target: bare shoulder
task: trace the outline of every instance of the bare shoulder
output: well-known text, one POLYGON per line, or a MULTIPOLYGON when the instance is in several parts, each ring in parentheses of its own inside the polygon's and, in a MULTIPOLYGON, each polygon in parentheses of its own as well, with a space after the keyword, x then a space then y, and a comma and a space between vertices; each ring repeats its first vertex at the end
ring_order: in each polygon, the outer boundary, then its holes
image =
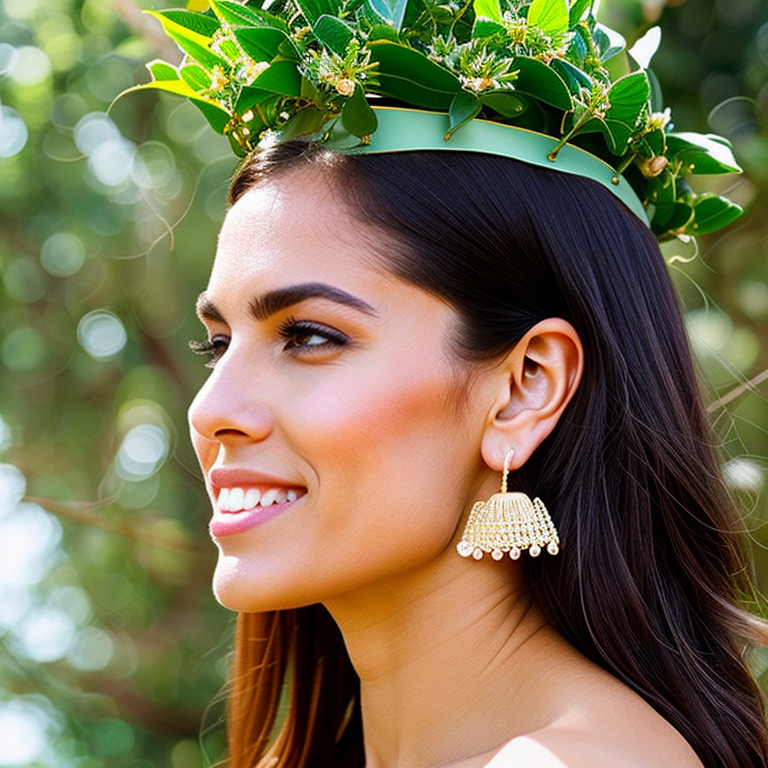
POLYGON ((603 671, 592 670, 582 678, 578 695, 564 695, 566 700, 557 715, 544 727, 512 739, 486 764, 485 768, 704 768, 689 744, 677 730, 636 693, 603 671))
POLYGON ((649 738, 645 739, 641 749, 637 744, 627 744, 608 738, 588 738, 583 734, 553 730, 518 737, 509 742, 486 764, 485 768, 702 768, 702 764, 687 743, 679 737, 679 743, 671 742, 666 748, 649 738))

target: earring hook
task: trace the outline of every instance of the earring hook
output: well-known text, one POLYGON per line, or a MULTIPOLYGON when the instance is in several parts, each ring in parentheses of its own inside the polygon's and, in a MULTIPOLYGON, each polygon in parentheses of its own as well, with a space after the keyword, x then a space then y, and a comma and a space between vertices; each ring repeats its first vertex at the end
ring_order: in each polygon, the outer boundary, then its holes
POLYGON ((501 487, 501 493, 506 493, 508 488, 507 484, 507 480, 509 472, 512 459, 515 453, 515 448, 510 448, 505 458, 503 469, 503 473, 501 487))

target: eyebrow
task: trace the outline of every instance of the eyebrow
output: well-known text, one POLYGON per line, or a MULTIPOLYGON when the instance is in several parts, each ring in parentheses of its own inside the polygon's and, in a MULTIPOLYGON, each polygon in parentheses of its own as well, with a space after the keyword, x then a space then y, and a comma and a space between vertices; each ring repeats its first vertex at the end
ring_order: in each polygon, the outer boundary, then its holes
MULTIPOLYGON (((251 300, 249 307, 251 313, 256 320, 263 321, 277 313, 303 301, 313 298, 319 298, 353 308, 366 314, 375 315, 379 314, 368 303, 357 297, 331 285, 315 282, 310 282, 285 287, 267 292, 251 300)), ((223 316, 204 291, 198 298, 196 304, 196 310, 199 318, 224 322, 223 316)))

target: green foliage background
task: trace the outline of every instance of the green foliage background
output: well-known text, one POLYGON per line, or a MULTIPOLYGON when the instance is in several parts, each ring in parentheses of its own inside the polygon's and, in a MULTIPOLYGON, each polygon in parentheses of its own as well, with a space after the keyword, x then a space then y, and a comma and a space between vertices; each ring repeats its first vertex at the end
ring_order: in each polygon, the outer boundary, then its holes
MULTIPOLYGON (((0 473, 0 765, 199 768, 221 756, 220 704, 212 703, 225 680, 232 619, 209 595, 214 553, 206 534, 208 507, 184 426, 186 406, 206 373, 187 351, 187 340, 202 336, 191 308, 207 277, 233 161, 226 141, 209 130, 193 106, 152 93, 132 95, 105 112, 117 92, 146 78, 142 63, 157 56, 178 60, 153 19, 139 14, 141 0, 0 0, 0 447, 3 452, 0 473)), ((679 130, 713 130, 732 139, 746 176, 726 180, 728 194, 748 207, 748 215, 716 239, 702 239, 696 259, 689 244, 664 246, 690 320, 692 339, 710 387, 711 413, 723 446, 728 479, 743 499, 762 590, 768 592, 767 507, 762 491, 768 444, 768 407, 764 396, 768 354, 768 4, 763 0, 682 0, 604 0, 601 15, 632 40, 660 22, 664 42, 653 62, 679 130)))

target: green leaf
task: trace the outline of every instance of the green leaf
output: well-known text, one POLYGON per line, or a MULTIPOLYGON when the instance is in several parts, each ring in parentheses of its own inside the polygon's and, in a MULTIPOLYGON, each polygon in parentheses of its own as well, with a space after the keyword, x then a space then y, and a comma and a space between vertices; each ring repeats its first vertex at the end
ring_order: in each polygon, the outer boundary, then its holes
POLYGON ((340 3, 335 2, 335 0, 296 0, 296 3, 299 7, 309 25, 313 27, 321 16, 325 14, 333 16, 337 16, 340 9, 340 3))
POLYGON ((399 34, 402 30, 406 19, 408 15, 409 6, 411 5, 411 0, 397 0, 394 11, 394 25, 399 34))
POLYGON ((247 150, 242 146, 240 144, 231 132, 227 134, 227 137, 232 151, 236 157, 241 158, 245 157, 247 154, 247 150))
POLYGON ((482 107, 482 103, 477 95, 466 90, 460 90, 452 99, 449 110, 449 128, 444 137, 447 140, 460 128, 478 115, 482 107))
POLYGON ((164 17, 180 27, 187 29, 205 37, 210 38, 221 29, 220 23, 213 17, 200 13, 184 10, 168 10, 160 12, 164 17))
POLYGON ((257 107, 263 111, 263 105, 271 101, 277 100, 281 97, 269 91, 258 88, 250 87, 244 87, 241 90, 237 100, 234 106, 234 110, 237 114, 241 115, 245 113, 250 109, 257 107))
POLYGON ((365 0, 364 6, 372 18, 374 24, 379 23, 383 24, 393 29, 396 33, 400 32, 404 24, 409 8, 410 0, 395 0, 392 4, 387 0, 365 0))
POLYGON ((553 69, 537 59, 521 56, 514 59, 513 69, 519 71, 515 85, 516 90, 530 95, 543 103, 548 104, 564 111, 569 111, 572 107, 571 95, 565 82, 553 69))
POLYGON ((362 8, 364 13, 368 18, 369 23, 374 27, 380 25, 390 28, 395 35, 395 39, 397 39, 397 32, 392 28, 391 10, 386 0, 364 0, 362 8))
POLYGON ((583 17, 588 8, 591 9, 595 0, 574 0, 569 11, 569 29, 574 28, 583 17))
POLYGON ((455 75, 429 59, 418 51, 389 41, 378 40, 369 43, 368 47, 371 52, 371 61, 378 63, 377 78, 380 85, 376 90, 382 93, 418 106, 435 109, 448 109, 455 93, 461 90, 461 83, 455 75))
POLYGON ((154 81, 175 80, 179 80, 179 74, 174 66, 168 63, 158 59, 149 62, 146 66, 152 75, 154 81))
POLYGON ((150 15, 158 19, 163 26, 165 33, 192 59, 210 71, 217 66, 225 70, 229 68, 227 63, 211 51, 209 47, 211 41, 209 37, 204 36, 177 23, 164 12, 145 11, 150 15))
POLYGON ((388 40, 394 42, 398 42, 398 36, 396 31, 391 27, 385 24, 375 24, 371 29, 368 36, 369 43, 370 42, 381 40, 388 40))
POLYGON ((603 127, 603 134, 606 136, 609 149, 615 156, 622 156, 626 154, 629 148, 629 143, 633 130, 634 126, 618 120, 613 120, 607 117, 601 122, 603 127))
POLYGON ((691 206, 682 202, 675 202, 667 205, 661 205, 657 207, 651 223, 651 227, 653 232, 658 235, 662 235, 686 229, 693 217, 693 210, 691 206))
POLYGON ((595 26, 593 36, 598 45, 600 52, 600 58, 604 63, 615 56, 626 48, 626 41, 624 37, 614 30, 598 22, 595 26))
POLYGON ((280 137, 282 141, 287 141, 294 138, 305 135, 312 135, 318 132, 323 126, 327 119, 327 115, 322 111, 312 106, 308 106, 295 113, 291 118, 280 130, 280 137))
POLYGON ((506 33, 506 29, 502 24, 487 18, 477 17, 474 23, 472 35, 473 38, 487 38, 496 35, 506 33))
POLYGON ((184 81, 189 84, 192 89, 198 92, 204 91, 210 87, 211 83, 211 79, 209 74, 203 68, 196 64, 188 64, 181 67, 179 73, 184 81))
POLYGON ((570 62, 564 59, 555 58, 550 65, 553 70, 561 77, 566 84, 571 94, 575 96, 583 89, 592 90, 593 84, 593 79, 581 69, 570 62))
POLYGON ((646 69, 646 74, 649 80, 651 90, 650 93, 651 109, 655 112, 662 112, 665 108, 661 86, 661 85, 655 73, 652 69, 646 69))
POLYGON ((220 134, 224 134, 229 123, 230 119, 229 114, 217 105, 207 101, 193 99, 192 102, 202 113, 208 122, 215 131, 220 134))
POLYGON ((640 138, 636 140, 633 146, 645 157, 652 157, 665 154, 667 149, 666 144, 666 137, 663 129, 657 129, 647 133, 640 138))
POLYGON ((300 98, 306 101, 321 104, 328 95, 321 91, 313 82, 302 76, 301 85, 301 94, 300 98))
POLYGON ((288 31, 288 25, 284 19, 252 6, 247 6, 226 0, 211 0, 211 7, 219 18, 232 27, 243 26, 269 26, 288 31))
POLYGON ((692 228, 696 234, 705 234, 715 231, 728 225, 740 217, 744 211, 740 206, 727 199, 714 195, 705 195, 698 198, 694 205, 694 219, 692 228))
POLYGON ((456 91, 446 91, 425 86, 417 80, 399 75, 386 75, 378 74, 379 87, 375 90, 379 93, 405 102, 413 106, 437 110, 448 110, 451 102, 456 91))
POLYGON ((742 170, 735 158, 730 143, 721 137, 709 134, 685 133, 670 133, 667 138, 669 159, 678 159, 682 161, 688 172, 696 174, 716 174, 738 172, 742 170))
POLYGON ((605 139, 607 145, 612 154, 620 157, 626 154, 628 150, 628 141, 632 133, 632 127, 620 121, 613 120, 606 118, 600 119, 594 118, 582 125, 574 135, 580 135, 594 133, 602 133, 605 139))
POLYGON ((533 0, 528 10, 527 25, 538 28, 548 35, 557 35, 566 33, 569 28, 569 11, 566 0, 533 0))
POLYGON ((669 173, 665 173, 660 176, 650 180, 647 197, 650 202, 658 206, 670 205, 676 201, 677 197, 677 187, 676 180, 673 174, 669 173))
POLYGON ((253 81, 252 86, 258 89, 285 96, 299 98, 301 94, 301 77, 294 63, 289 61, 278 61, 273 63, 253 81))
POLYGON ((282 45, 287 42, 292 45, 286 33, 278 29, 267 27, 257 27, 247 28, 234 29, 234 35, 246 54, 255 61, 259 62, 263 61, 270 62, 280 53, 282 45))
POLYGON ((528 108, 531 105, 527 98, 513 91, 506 89, 505 90, 485 91, 480 95, 480 99, 483 105, 493 110, 502 116, 508 118, 516 118, 523 114, 528 108))
POLYGON ((372 134, 376 131, 378 124, 377 117, 365 97, 365 90, 357 83, 353 95, 346 100, 341 111, 341 120, 345 129, 353 135, 361 138, 372 134))
POLYGON ((343 21, 333 16, 321 15, 312 29, 319 42, 338 56, 343 57, 348 45, 352 40, 354 36, 352 28, 343 21))
POLYGON ((476 18, 483 17, 493 20, 497 22, 501 22, 503 18, 499 0, 473 0, 473 7, 476 18))
POLYGON ((615 121, 619 121, 633 128, 648 106, 650 91, 649 83, 644 71, 638 71, 620 78, 611 87, 608 92, 608 98, 610 106, 606 113, 606 118, 615 121))
POLYGON ((584 67, 588 56, 590 55, 590 49, 587 42, 591 39, 589 32, 584 24, 578 24, 576 28, 575 34, 572 35, 566 53, 566 59, 572 63, 584 67))
POLYGON ((179 79, 174 81, 168 80, 156 81, 136 86, 125 91, 121 95, 132 92, 147 90, 160 90, 190 99, 203 113, 210 124, 217 133, 222 135, 231 118, 228 112, 216 102, 199 94, 184 80, 179 79))

